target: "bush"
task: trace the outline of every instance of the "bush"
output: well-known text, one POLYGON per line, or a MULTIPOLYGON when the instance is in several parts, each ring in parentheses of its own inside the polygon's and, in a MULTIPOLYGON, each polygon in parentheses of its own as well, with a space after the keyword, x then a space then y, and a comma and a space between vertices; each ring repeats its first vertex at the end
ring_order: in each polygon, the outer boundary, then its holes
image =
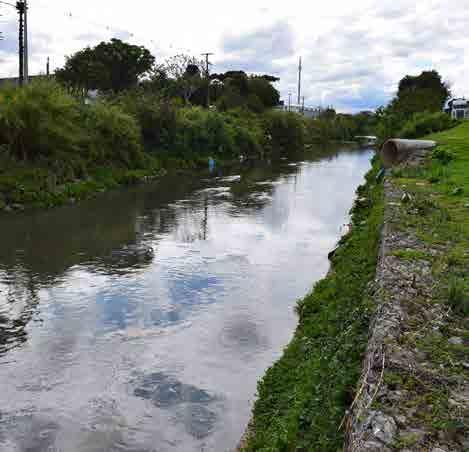
POLYGON ((432 113, 425 112, 421 113, 416 113, 411 119, 407 121, 397 135, 402 138, 418 138, 428 134, 449 129, 458 124, 458 121, 452 119, 448 114, 441 112, 432 113))
POLYGON ((40 81, 21 88, 13 86, 8 86, 1 89, 0 94, 0 144, 6 146, 10 155, 19 160, 37 160, 41 158, 53 158, 56 153, 66 153, 73 154, 78 153, 84 138, 84 132, 80 125, 80 110, 78 101, 67 93, 56 83, 49 81, 40 81))
POLYGON ((136 118, 141 128, 143 141, 147 149, 151 150, 162 149, 168 149, 174 144, 177 133, 177 118, 176 101, 164 98, 150 92, 138 91, 130 91, 114 99, 113 102, 120 106, 123 110, 136 118))
POLYGON ((84 125, 89 132, 89 136, 87 150, 87 159, 97 164, 103 164, 116 163, 130 168, 143 165, 143 158, 141 140, 141 131, 136 119, 121 110, 119 107, 102 102, 99 102, 84 109, 85 117, 84 125))
POLYGON ((303 148, 305 139, 305 129, 303 117, 295 113, 289 113, 278 111, 268 111, 264 117, 266 133, 271 136, 271 145, 274 150, 285 152, 290 152, 299 150, 303 148))

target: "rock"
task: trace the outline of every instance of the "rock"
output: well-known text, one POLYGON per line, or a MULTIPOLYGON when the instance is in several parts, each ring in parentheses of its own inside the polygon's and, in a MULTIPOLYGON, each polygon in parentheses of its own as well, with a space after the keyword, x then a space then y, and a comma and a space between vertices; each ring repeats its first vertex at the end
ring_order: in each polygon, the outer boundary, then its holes
POLYGON ((438 447, 436 447, 432 449, 431 452, 448 452, 446 451, 445 450, 438 447))
POLYGON ((8 213, 13 211, 12 207, 8 205, 6 205, 3 209, 3 211, 8 213))
POLYGON ((360 450, 370 452, 386 452, 390 451, 390 449, 384 446, 381 443, 373 441, 367 441, 360 446, 360 450))
POLYGON ((420 444, 424 442, 425 438, 428 434, 426 431, 418 429, 409 429, 402 432, 401 431, 400 437, 403 438, 407 438, 408 440, 413 442, 413 444, 420 444))
POLYGON ((463 342, 462 338, 458 337, 451 337, 448 341, 450 344, 455 345, 462 345, 463 343, 463 342))
POLYGON ((72 197, 69 199, 69 203, 71 204, 75 204, 76 202, 76 198, 72 197))
POLYGON ((461 363, 463 368, 468 369, 469 369, 469 363, 465 362, 463 362, 461 363))
POLYGON ((395 417, 398 424, 402 427, 406 425, 407 421, 407 418, 403 415, 399 415, 395 417))
POLYGON ((448 404, 453 407, 455 407, 459 406, 458 402, 453 399, 449 398, 448 400, 448 404))
POLYGON ((372 420, 371 423, 373 435, 387 445, 391 445, 395 438, 397 432, 397 428, 396 423, 393 418, 382 413, 377 413, 372 420))
POLYGON ((23 205, 18 203, 15 203, 11 205, 12 209, 20 211, 24 210, 24 206, 23 205))

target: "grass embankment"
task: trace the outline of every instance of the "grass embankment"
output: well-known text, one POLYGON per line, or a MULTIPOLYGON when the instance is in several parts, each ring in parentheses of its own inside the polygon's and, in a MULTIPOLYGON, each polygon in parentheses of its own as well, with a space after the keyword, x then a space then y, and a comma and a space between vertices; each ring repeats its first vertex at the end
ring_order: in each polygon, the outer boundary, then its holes
POLYGON ((452 130, 428 136, 437 142, 438 146, 422 166, 394 170, 390 181, 409 195, 407 203, 403 203, 400 209, 399 223, 393 226, 404 235, 418 238, 418 249, 395 250, 393 254, 403 261, 423 261, 429 263, 433 282, 430 297, 417 296, 402 302, 402 306, 406 313, 406 327, 410 330, 403 337, 400 347, 410 350, 418 358, 410 365, 422 370, 425 378, 415 372, 392 369, 386 369, 383 378, 383 384, 407 396, 396 406, 388 401, 378 403, 378 408, 386 412, 404 414, 407 425, 411 425, 413 430, 400 435, 393 446, 397 450, 413 448, 420 450, 422 444, 431 449, 430 445, 438 444, 439 450, 467 450, 467 406, 467 390, 469 378, 469 214, 469 123, 465 122, 452 130))
POLYGON ((469 312, 468 298, 469 288, 469 138, 469 122, 466 122, 453 129, 425 137, 436 141, 438 145, 424 165, 416 168, 398 169, 393 172, 393 182, 410 194, 411 200, 409 209, 403 211, 402 228, 412 230, 422 242, 441 251, 438 255, 412 256, 414 258, 430 259, 433 263, 434 274, 441 286, 437 296, 442 297, 458 312, 467 316, 469 312), (412 215, 416 208, 419 216, 412 215))
POLYGON ((42 81, 23 87, 5 87, 0 90, 0 209, 21 209, 25 207, 47 207, 92 196, 97 192, 157 176, 166 169, 206 167, 209 155, 219 162, 238 160, 241 154, 248 158, 260 158, 275 152, 289 153, 302 149, 305 141, 306 129, 301 117, 292 113, 269 111, 258 113, 240 109, 226 112, 210 111, 200 107, 182 106, 173 100, 139 90, 102 99, 89 105, 67 93, 61 86, 49 81, 42 81))
POLYGON ((253 411, 252 434, 245 447, 244 451, 337 451, 343 443, 343 431, 339 427, 347 409, 350 405, 361 370, 362 359, 366 345, 370 318, 373 312, 373 305, 366 288, 375 275, 383 211, 382 185, 375 180, 379 165, 375 160, 373 168, 367 176, 366 184, 360 187, 357 192, 362 202, 357 202, 352 212, 353 230, 341 240, 341 245, 332 259, 332 269, 326 278, 317 283, 312 292, 298 303, 299 325, 293 339, 284 352, 283 357, 270 368, 258 387, 258 398, 253 411))

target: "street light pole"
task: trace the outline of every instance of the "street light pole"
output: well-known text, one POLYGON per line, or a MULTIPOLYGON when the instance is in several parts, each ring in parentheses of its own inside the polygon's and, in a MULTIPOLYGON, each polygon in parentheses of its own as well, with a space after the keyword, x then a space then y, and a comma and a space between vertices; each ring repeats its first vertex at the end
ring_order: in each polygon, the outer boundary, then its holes
POLYGON ((16 8, 18 12, 19 16, 19 33, 18 37, 19 41, 19 85, 22 86, 24 85, 24 71, 25 67, 24 62, 24 17, 25 5, 23 1, 18 1, 16 4, 16 8))
POLYGON ((24 56, 24 83, 27 84, 29 83, 29 63, 28 28, 28 11, 27 0, 24 0, 24 56))
POLYGON ((210 82, 209 71, 210 73, 209 65, 211 64, 209 61, 209 56, 213 55, 213 53, 207 52, 201 55, 205 56, 206 68, 205 70, 206 74, 207 87, 206 98, 207 108, 210 108, 210 82))

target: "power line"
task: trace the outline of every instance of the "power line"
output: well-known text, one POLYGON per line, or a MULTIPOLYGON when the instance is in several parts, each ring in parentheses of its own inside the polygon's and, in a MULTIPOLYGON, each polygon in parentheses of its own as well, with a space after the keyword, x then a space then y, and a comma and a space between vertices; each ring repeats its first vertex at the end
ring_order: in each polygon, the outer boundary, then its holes
POLYGON ((3 4, 11 6, 15 8, 18 6, 15 4, 14 4, 0 0, 0 3, 3 4))

